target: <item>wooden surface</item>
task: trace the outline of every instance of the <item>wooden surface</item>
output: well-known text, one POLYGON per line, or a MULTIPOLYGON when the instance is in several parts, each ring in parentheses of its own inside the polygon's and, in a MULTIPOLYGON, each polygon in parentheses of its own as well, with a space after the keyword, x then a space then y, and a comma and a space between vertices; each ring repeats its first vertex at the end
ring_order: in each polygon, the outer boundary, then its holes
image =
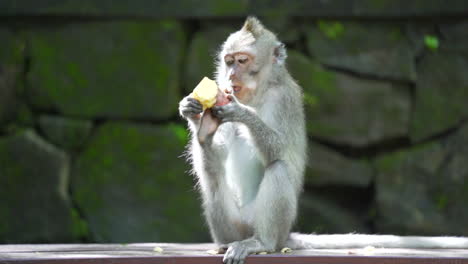
MULTIPOLYGON (((66 264, 70 263, 77 264, 91 263, 110 264, 158 264, 162 263, 179 264, 201 264, 222 263, 222 255, 212 255, 206 251, 215 249, 214 244, 162 244, 146 243, 142 244, 71 244, 37 245, 0 245, 0 263, 20 263, 43 264, 47 263, 56 264, 62 263, 66 264), (162 248, 162 252, 154 251, 157 247, 162 248)), ((451 249, 441 250, 416 250, 402 249, 363 248, 359 249, 321 250, 298 250, 288 254, 276 253, 265 255, 256 255, 248 257, 246 264, 265 263, 284 263, 297 264, 301 263, 322 264, 376 264, 380 263, 387 264, 468 264, 468 250, 455 250, 451 249)))

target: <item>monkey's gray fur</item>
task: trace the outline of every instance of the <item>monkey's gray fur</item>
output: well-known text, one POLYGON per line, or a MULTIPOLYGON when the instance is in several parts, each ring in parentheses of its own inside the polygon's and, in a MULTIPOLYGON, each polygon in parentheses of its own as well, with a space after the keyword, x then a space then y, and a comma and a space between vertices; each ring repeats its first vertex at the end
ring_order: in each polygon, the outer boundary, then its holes
POLYGON ((217 106, 212 109, 213 115, 219 119, 221 124, 215 132, 201 145, 196 136, 201 120, 196 116, 202 112, 202 107, 197 101, 187 96, 181 102, 179 108, 181 115, 188 120, 192 136, 190 150, 191 160, 202 196, 204 212, 214 242, 227 249, 224 260, 228 264, 241 264, 248 254, 265 251, 270 252, 286 247, 294 249, 303 248, 338 248, 371 246, 394 247, 439 247, 462 248, 468 247, 468 239, 451 237, 405 237, 349 234, 345 235, 314 235, 290 234, 291 227, 295 221, 299 195, 302 189, 305 164, 307 142, 301 89, 285 68, 286 51, 284 45, 254 17, 249 17, 241 30, 231 34, 223 45, 217 63, 216 81, 221 88, 232 89, 233 83, 231 66, 225 62, 225 57, 240 53, 254 61, 241 73, 240 82, 251 88, 242 100, 231 95, 232 102, 224 106, 217 106))

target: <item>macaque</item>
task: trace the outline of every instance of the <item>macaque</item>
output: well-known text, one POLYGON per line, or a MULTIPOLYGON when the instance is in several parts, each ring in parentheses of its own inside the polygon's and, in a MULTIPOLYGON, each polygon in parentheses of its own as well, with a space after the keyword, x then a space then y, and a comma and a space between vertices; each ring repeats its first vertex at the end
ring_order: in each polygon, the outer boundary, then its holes
POLYGON ((204 212, 213 240, 225 253, 223 261, 227 264, 242 264, 250 253, 273 252, 285 247, 293 249, 310 248, 338 248, 371 246, 386 247, 406 247, 419 248, 423 247, 462 248, 468 247, 468 239, 452 237, 403 237, 387 235, 361 235, 357 234, 337 235, 312 235, 289 233, 296 218, 299 195, 303 185, 307 142, 301 89, 288 72, 285 66, 285 61, 287 56, 285 46, 254 17, 249 17, 242 28, 228 37, 218 55, 217 63, 216 82, 220 89, 218 96, 226 103, 204 110, 201 104, 190 95, 182 99, 179 105, 179 112, 188 122, 192 137, 189 149, 190 158, 202 197, 204 212))

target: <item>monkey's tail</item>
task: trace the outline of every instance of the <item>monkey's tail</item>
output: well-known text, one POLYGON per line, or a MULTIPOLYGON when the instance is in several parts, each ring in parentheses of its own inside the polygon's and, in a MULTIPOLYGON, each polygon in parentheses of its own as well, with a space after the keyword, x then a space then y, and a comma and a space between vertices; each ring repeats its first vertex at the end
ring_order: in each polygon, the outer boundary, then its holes
POLYGON ((354 248, 362 248, 368 246, 390 248, 439 248, 462 249, 468 248, 468 237, 456 237, 440 236, 436 237, 422 236, 406 236, 384 235, 349 234, 341 234, 323 235, 309 234, 291 233, 290 237, 286 243, 286 247, 293 249, 331 249, 354 248))

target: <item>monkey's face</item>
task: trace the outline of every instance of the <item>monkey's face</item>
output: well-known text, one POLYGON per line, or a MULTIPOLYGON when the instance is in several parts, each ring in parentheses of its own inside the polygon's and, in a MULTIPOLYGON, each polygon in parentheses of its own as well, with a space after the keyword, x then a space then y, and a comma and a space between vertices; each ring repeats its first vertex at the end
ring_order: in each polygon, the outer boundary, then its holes
POLYGON ((235 52, 237 53, 227 54, 224 57, 224 61, 226 68, 226 73, 229 80, 229 86, 224 88, 226 93, 232 93, 242 102, 246 102, 251 98, 252 92, 256 87, 256 77, 255 79, 256 72, 252 69, 254 64, 255 56, 252 54, 245 52, 235 52))

